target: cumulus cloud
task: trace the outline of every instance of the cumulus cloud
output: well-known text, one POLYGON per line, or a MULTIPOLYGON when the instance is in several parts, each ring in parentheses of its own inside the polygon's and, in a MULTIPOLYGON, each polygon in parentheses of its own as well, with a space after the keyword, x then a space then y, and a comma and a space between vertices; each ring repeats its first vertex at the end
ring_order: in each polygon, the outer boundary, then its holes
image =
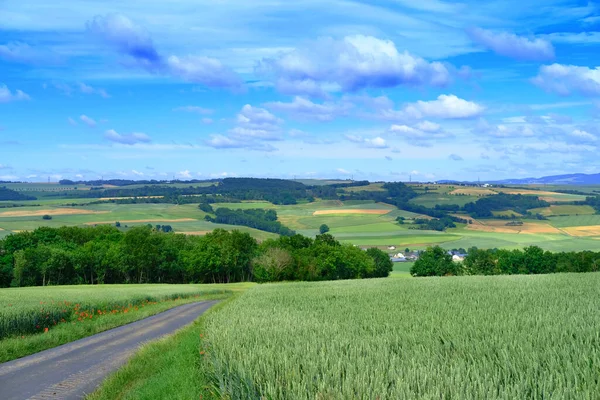
POLYGON ((296 96, 290 103, 282 102, 270 102, 263 105, 272 110, 288 113, 296 118, 306 120, 331 121, 337 117, 347 115, 348 111, 353 108, 352 104, 347 102, 337 103, 329 102, 315 103, 304 97, 296 96))
POLYGON ((466 119, 476 117, 483 113, 485 108, 477 103, 458 98, 457 96, 451 94, 449 95, 442 95, 438 96, 437 100, 429 101, 420 101, 407 105, 403 111, 407 115, 418 119, 428 117, 446 119, 466 119))
POLYGON ((460 155, 454 154, 450 154, 449 157, 450 160, 457 161, 462 161, 463 159, 460 155))
POLYGON ((212 135, 210 139, 205 142, 208 146, 215 148, 246 148, 251 150, 270 151, 276 150, 273 146, 263 143, 263 141, 271 141, 282 140, 283 136, 282 126, 283 121, 265 109, 245 104, 236 117, 236 126, 229 130, 227 135, 212 135))
POLYGON ((419 124, 415 127, 399 124, 395 124, 390 127, 388 131, 390 134, 403 139, 407 142, 415 146, 426 147, 430 147, 436 140, 449 138, 454 136, 451 134, 443 131, 439 125, 429 123, 431 124, 419 124), (425 129, 419 129, 419 125, 422 128, 427 128, 425 129))
POLYGON ((202 115, 208 115, 212 114, 215 110, 205 108, 198 106, 181 106, 183 107, 178 107, 172 110, 175 111, 180 111, 185 112, 194 113, 202 115))
POLYGON ((21 42, 11 42, 6 44, 0 45, 0 58, 12 62, 30 64, 35 64, 42 63, 49 64, 56 63, 58 59, 57 55, 51 52, 37 48, 21 42))
POLYGON ((386 140, 380 137, 370 138, 364 138, 360 136, 352 135, 345 135, 346 140, 355 143, 360 144, 362 147, 380 149, 385 149, 389 147, 387 144, 386 140))
POLYGON ((473 41, 490 50, 500 55, 520 60, 539 61, 545 61, 554 59, 555 54, 553 45, 547 40, 536 38, 531 39, 506 32, 494 32, 480 28, 472 28, 467 30, 468 35, 473 41))
POLYGON ((277 150, 276 148, 269 144, 255 141, 242 140, 218 134, 216 135, 211 135, 211 138, 204 143, 211 147, 218 149, 243 149, 261 151, 271 152, 277 150))
POLYGON ((570 134, 571 138, 578 142, 586 142, 588 143, 595 142, 599 139, 596 136, 584 130, 575 129, 570 134))
POLYGON ((84 83, 79 83, 79 88, 82 93, 87 94, 97 94, 104 98, 109 98, 110 96, 104 89, 96 88, 93 87, 84 83))
POLYGON ((81 115, 80 118, 81 121, 90 127, 95 127, 97 124, 97 122, 93 119, 85 115, 81 115))
POLYGON ((549 92, 555 93, 563 96, 567 96, 573 94, 580 94, 588 96, 594 96, 600 94, 600 67, 592 68, 581 66, 556 64, 540 66, 538 75, 531 81, 536 85, 549 92))
POLYGON ((30 97, 24 92, 20 90, 16 90, 14 93, 10 91, 8 87, 4 84, 0 84, 0 103, 6 103, 14 101, 30 100, 30 97))
POLYGON ((472 130, 473 133, 477 135, 485 134, 497 138, 512 138, 533 137, 539 134, 530 125, 524 124, 512 124, 508 125, 504 124, 492 124, 481 118, 472 130))
POLYGON ((441 130, 441 126, 438 124, 428 121, 422 121, 416 125, 416 128, 420 130, 420 131, 429 132, 437 132, 441 130))
POLYGON ((366 88, 388 88, 403 85, 420 86, 424 85, 441 86, 448 84, 451 78, 448 68, 440 62, 430 62, 406 52, 400 52, 392 41, 379 39, 371 36, 355 35, 338 40, 330 38, 323 38, 275 58, 264 58, 256 66, 256 73, 274 77, 277 87, 283 92, 289 94, 318 95, 324 93, 329 88, 350 92, 366 88))
POLYGON ((150 137, 143 133, 134 133, 122 135, 115 131, 114 128, 106 131, 104 135, 105 139, 109 140, 109 141, 122 144, 131 145, 139 143, 147 143, 151 141, 150 137))
POLYGON ((202 56, 189 55, 181 57, 173 55, 167 56, 161 55, 156 48, 148 32, 134 23, 128 18, 120 14, 111 14, 104 16, 98 16, 87 22, 86 27, 89 32, 115 47, 119 53, 130 57, 132 66, 142 68, 152 73, 168 75, 190 82, 201 83, 207 86, 220 87, 237 87, 241 85, 241 80, 237 75, 218 60, 202 56))

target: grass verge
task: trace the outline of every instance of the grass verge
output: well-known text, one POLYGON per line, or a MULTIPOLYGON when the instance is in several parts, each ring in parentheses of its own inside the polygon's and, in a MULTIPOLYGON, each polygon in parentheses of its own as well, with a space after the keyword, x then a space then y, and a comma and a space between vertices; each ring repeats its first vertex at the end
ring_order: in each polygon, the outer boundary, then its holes
POLYGON ((227 290, 219 292, 208 293, 161 302, 140 308, 134 312, 104 315, 100 317, 80 323, 67 323, 58 325, 44 333, 7 338, 0 341, 0 362, 4 362, 19 358, 67 343, 145 318, 183 304, 194 302, 228 298, 232 292, 227 290))
POLYGON ((205 316, 217 311, 236 296, 232 296, 227 300, 214 306, 190 325, 155 342, 145 345, 130 359, 128 363, 107 379, 103 383, 95 392, 86 397, 86 400, 99 400, 156 399, 160 398, 177 400, 198 399, 216 399, 220 398, 214 385, 211 373, 207 368, 209 364, 204 361, 205 316))

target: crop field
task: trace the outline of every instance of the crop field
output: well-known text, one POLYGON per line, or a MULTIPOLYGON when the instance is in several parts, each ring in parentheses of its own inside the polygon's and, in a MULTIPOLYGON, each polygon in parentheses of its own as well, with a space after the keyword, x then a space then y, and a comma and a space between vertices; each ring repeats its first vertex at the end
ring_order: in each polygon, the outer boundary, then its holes
POLYGON ((382 183, 372 183, 366 186, 359 186, 349 187, 343 188, 344 192, 348 192, 353 193, 351 192, 372 191, 384 191, 382 183))
POLYGON ((369 398, 389 399, 492 398, 514 399, 521 398, 595 398, 600 391, 600 314, 596 312, 600 305, 600 274, 525 276, 395 279, 261 285, 248 291, 218 312, 209 315, 206 322, 205 361, 214 371, 221 396, 236 398, 308 399, 369 398))
POLYGON ((553 226, 560 228, 578 226, 589 226, 600 225, 600 215, 573 215, 569 216, 560 216, 548 218, 553 226))
POLYGON ((428 193, 413 199, 411 199, 411 203, 419 204, 420 205, 431 208, 435 207, 436 204, 443 205, 450 205, 455 204, 461 206, 463 206, 468 203, 477 201, 480 197, 475 195, 453 195, 446 193, 437 193, 428 193))
POLYGON ((595 210, 591 206, 585 205, 552 205, 548 207, 532 209, 530 211, 533 213, 538 213, 545 216, 557 216, 564 215, 562 216, 575 215, 590 215, 595 214, 595 210))

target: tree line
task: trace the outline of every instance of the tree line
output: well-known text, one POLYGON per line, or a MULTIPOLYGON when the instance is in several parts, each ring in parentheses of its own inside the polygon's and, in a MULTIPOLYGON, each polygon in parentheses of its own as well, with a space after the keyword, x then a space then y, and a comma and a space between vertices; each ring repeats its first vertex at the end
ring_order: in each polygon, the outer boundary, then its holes
POLYGON ((205 220, 211 222, 220 224, 239 225, 279 234, 285 236, 290 236, 295 235, 295 232, 277 221, 277 214, 275 210, 253 209, 237 209, 235 210, 223 207, 219 208, 215 211, 209 211, 213 208, 207 204, 200 204, 199 208, 204 211, 210 213, 214 213, 214 217, 210 215, 205 215, 205 220))
POLYGON ((249 281, 354 279, 387 276, 393 267, 387 254, 377 249, 361 250, 353 246, 340 244, 330 234, 320 235, 313 239, 298 235, 284 237, 259 243, 247 233, 218 229, 204 236, 190 236, 159 231, 150 226, 137 226, 124 232, 114 226, 103 225, 95 227, 68 227, 54 228, 42 227, 30 232, 15 233, 0 240, 0 287, 87 284, 138 283, 216 283, 249 281))
POLYGON ((10 189, 4 186, 0 186, 0 201, 16 201, 33 200, 37 200, 35 196, 26 195, 17 191, 10 189))
POLYGON ((429 248, 421 254, 419 258, 411 268, 410 273, 414 276, 446 276, 469 275, 501 275, 524 274, 544 274, 566 272, 593 272, 600 271, 600 252, 587 251, 554 253, 549 251, 545 251, 537 246, 530 246, 521 250, 487 249, 470 248, 463 262, 453 262, 451 255, 439 246, 429 248))

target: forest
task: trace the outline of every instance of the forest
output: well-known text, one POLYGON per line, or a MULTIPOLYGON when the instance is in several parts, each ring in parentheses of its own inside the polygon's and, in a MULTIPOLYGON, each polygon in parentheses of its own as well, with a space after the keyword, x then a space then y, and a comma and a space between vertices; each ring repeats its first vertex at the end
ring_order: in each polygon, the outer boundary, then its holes
POLYGON ((429 248, 421 254, 419 258, 411 268, 410 273, 414 276, 445 276, 468 275, 505 275, 528 274, 545 274, 567 272, 593 272, 600 271, 600 252, 587 251, 575 252, 554 252, 546 251, 536 246, 529 246, 522 249, 509 250, 501 249, 485 249, 470 248, 467 255, 462 263, 453 262, 452 257, 447 251, 438 246, 429 248))
POLYGON ((26 195, 13 190, 9 189, 4 186, 0 186, 0 201, 14 201, 33 200, 37 200, 37 198, 33 196, 26 195))
MULTIPOLYGON (((205 220, 215 223, 222 224, 238 225, 245 226, 265 231, 279 234, 285 236, 294 236, 296 232, 288 228, 281 224, 277 219, 277 214, 275 210, 253 209, 239 209, 219 208, 214 212, 215 216, 206 215, 205 220)), ((210 205, 201 204, 199 208, 206 212, 211 212, 212 206, 209 210, 210 205)))
POLYGON ((125 232, 113 226, 104 225, 95 227, 66 227, 54 228, 42 227, 30 232, 15 233, 0 240, 0 287, 117 283, 218 283, 248 281, 306 280, 310 281, 366 278, 387 276, 392 269, 392 263, 383 251, 376 249, 365 251, 351 245, 342 245, 329 234, 319 235, 314 239, 299 235, 283 236, 275 240, 268 240, 260 244, 247 233, 217 229, 204 236, 190 236, 164 232, 149 225, 131 228, 125 232))

